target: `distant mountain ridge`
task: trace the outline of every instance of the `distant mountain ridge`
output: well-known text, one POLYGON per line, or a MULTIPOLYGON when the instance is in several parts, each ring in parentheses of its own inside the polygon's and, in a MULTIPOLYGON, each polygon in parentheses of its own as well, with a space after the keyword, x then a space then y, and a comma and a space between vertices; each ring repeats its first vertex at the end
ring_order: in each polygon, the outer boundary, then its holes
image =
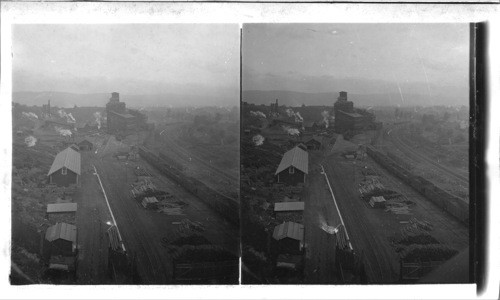
MULTIPOLYGON (((310 105, 332 105, 336 101, 339 94, 338 92, 318 93, 311 93, 280 90, 271 90, 267 91, 259 90, 247 90, 242 93, 243 97, 243 101, 259 105, 262 104, 268 105, 278 99, 279 105, 293 106, 310 105)), ((403 94, 403 95, 391 93, 381 94, 356 94, 348 93, 348 100, 353 101, 355 106, 394 106, 398 105, 403 106, 431 106, 436 104, 457 106, 464 105, 469 105, 468 100, 463 101, 459 101, 454 97, 449 97, 436 95, 430 98, 428 96, 420 94, 403 94)))
MULTIPOLYGON (((232 106, 239 105, 239 99, 226 96, 217 96, 205 95, 201 96, 195 95, 164 94, 152 95, 134 95, 120 94, 120 100, 126 103, 128 107, 165 107, 196 106, 205 106, 209 105, 220 106, 232 106)), ((43 92, 19 91, 21 92, 13 92, 12 101, 18 103, 31 106, 35 105, 40 106, 47 103, 50 98, 52 106, 67 107, 79 106, 92 107, 90 106, 104 107, 111 96, 111 92, 107 93, 78 94, 74 93, 45 91, 43 92)))

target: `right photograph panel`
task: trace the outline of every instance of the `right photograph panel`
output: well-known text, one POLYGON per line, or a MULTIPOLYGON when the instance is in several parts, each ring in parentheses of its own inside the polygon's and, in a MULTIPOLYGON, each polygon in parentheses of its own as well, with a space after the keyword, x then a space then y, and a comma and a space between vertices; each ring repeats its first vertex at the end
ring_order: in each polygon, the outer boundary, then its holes
POLYGON ((244 24, 242 32, 241 177, 242 284, 362 284, 469 283, 469 25, 465 24, 244 24))

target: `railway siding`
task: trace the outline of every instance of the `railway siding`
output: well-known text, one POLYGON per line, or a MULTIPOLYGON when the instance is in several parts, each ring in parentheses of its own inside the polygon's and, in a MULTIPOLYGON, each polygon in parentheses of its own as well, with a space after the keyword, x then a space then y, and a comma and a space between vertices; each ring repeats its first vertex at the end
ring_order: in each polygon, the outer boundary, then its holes
POLYGON ((367 152, 375 161, 400 178, 420 193, 444 210, 468 226, 469 218, 469 204, 465 201, 447 192, 424 178, 415 175, 398 165, 387 156, 371 146, 367 146, 367 152))
POLYGON ((139 154, 148 162, 169 178, 173 180, 209 206, 230 222, 237 226, 239 225, 239 205, 237 199, 233 199, 221 194, 205 185, 205 184, 198 180, 187 176, 179 172, 174 168, 170 168, 161 158, 150 151, 146 148, 141 146, 139 149, 139 154))

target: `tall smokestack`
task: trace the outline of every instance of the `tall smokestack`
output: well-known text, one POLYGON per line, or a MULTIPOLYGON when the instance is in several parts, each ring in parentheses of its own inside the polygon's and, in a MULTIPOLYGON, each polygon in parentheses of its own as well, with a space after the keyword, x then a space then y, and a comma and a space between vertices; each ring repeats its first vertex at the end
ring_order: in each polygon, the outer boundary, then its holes
POLYGON ((278 103, 278 99, 276 99, 275 104, 275 112, 278 112, 278 107, 279 107, 278 103))
POLYGON ((50 98, 48 101, 48 115, 50 119, 51 117, 51 111, 50 102, 50 98))

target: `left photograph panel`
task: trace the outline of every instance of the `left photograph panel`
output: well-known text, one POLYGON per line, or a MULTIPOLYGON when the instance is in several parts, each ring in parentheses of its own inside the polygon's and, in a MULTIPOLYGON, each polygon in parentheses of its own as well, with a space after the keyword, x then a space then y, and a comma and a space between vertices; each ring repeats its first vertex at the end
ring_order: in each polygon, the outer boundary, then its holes
POLYGON ((240 30, 238 24, 144 24, 32 25, 20 24, 12 26, 12 128, 13 132, 11 284, 239 284, 239 226, 240 30))

